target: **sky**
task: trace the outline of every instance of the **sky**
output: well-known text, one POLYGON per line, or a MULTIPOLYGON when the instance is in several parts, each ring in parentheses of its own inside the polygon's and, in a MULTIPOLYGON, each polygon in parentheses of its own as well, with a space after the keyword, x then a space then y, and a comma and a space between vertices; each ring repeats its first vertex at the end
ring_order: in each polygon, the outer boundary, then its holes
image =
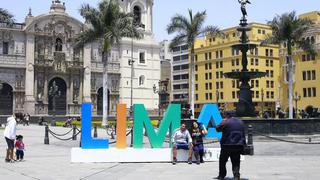
MULTIPOLYGON (((174 36, 167 34, 166 29, 171 17, 178 13, 178 14, 187 15, 188 9, 192 9, 194 12, 206 10, 207 14, 205 25, 215 25, 222 29, 236 26, 239 24, 239 20, 241 16, 240 6, 237 0, 161 0, 154 0, 153 13, 154 11, 153 23, 154 33, 157 40, 161 41, 165 39, 169 40, 174 36)), ((286 12, 295 11, 299 14, 314 11, 320 11, 320 0, 250 0, 252 4, 247 4, 248 20, 250 22, 266 23, 267 20, 271 20, 276 14, 281 14, 286 12)), ((32 14, 35 16, 49 12, 50 5, 52 0, 0 0, 0 7, 6 9, 14 15, 17 22, 24 22, 24 18, 28 13, 29 6, 32 8, 32 14)), ((84 2, 95 7, 100 0, 61 0, 66 3, 67 13, 83 22, 83 20, 79 13, 79 9, 84 2)))

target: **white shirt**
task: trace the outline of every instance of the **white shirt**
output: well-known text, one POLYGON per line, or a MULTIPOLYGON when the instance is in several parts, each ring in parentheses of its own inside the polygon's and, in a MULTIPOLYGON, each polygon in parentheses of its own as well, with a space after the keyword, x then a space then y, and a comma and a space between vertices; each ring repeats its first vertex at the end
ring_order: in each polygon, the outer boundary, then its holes
POLYGON ((10 117, 8 117, 7 120, 7 124, 4 131, 4 136, 10 139, 14 140, 16 137, 16 121, 14 117, 12 116, 10 117))

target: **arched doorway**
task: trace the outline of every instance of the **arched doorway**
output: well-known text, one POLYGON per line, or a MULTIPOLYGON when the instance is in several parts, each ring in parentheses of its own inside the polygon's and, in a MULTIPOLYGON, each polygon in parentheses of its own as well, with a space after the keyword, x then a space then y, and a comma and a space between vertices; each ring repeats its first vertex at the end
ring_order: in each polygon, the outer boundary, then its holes
POLYGON ((0 115, 12 115, 13 111, 13 89, 9 84, 5 83, 1 83, 0 86, 0 115))
POLYGON ((48 107, 48 112, 50 115, 54 114, 54 110, 53 103, 53 92, 50 93, 50 90, 53 89, 54 81, 56 86, 59 92, 56 92, 55 107, 56 112, 55 114, 60 115, 65 115, 66 113, 66 94, 67 88, 66 84, 64 80, 60 78, 54 78, 49 82, 48 91, 49 102, 48 107))
MULTIPOLYGON (((98 89, 98 93, 97 104, 97 113, 98 115, 102 115, 103 113, 103 89, 102 87, 98 89)), ((108 89, 108 113, 110 109, 110 92, 108 89)))
POLYGON ((134 6, 133 12, 134 24, 136 25, 140 25, 141 23, 141 8, 138 6, 134 6))

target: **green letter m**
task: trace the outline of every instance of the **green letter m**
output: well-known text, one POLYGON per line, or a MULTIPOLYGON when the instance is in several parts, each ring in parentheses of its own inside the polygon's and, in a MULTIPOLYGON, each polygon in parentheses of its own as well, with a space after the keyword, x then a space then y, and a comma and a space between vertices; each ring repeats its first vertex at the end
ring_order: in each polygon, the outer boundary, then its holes
POLYGON ((168 108, 164 114, 164 116, 159 127, 158 132, 155 132, 144 106, 145 105, 139 104, 135 104, 134 107, 134 119, 133 138, 134 136, 133 143, 133 147, 136 148, 142 148, 143 146, 143 127, 145 127, 149 140, 150 144, 152 148, 161 148, 164 141, 169 128, 169 132, 170 138, 168 139, 171 139, 171 133, 176 129, 180 127, 181 113, 180 104, 170 104, 168 108))

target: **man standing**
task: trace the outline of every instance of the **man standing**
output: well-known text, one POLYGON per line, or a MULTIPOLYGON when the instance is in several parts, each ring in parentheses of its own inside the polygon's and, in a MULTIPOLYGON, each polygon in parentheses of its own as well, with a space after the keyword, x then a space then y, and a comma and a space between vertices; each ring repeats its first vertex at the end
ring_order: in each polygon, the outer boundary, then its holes
POLYGON ((192 164, 192 147, 193 149, 192 143, 192 139, 189 132, 186 128, 186 127, 185 123, 181 123, 181 127, 173 133, 172 138, 173 146, 172 151, 173 149, 173 159, 172 164, 175 165, 177 161, 177 149, 182 149, 189 150, 189 153, 188 164, 192 164))
POLYGON ((13 116, 7 118, 7 124, 4 131, 4 136, 6 140, 8 148, 7 147, 5 162, 14 162, 13 156, 14 146, 14 141, 16 137, 16 119, 15 115, 11 115, 13 116))
POLYGON ((227 173, 226 166, 229 157, 230 157, 232 164, 232 169, 234 177, 235 180, 240 180, 240 155, 243 151, 243 148, 246 143, 244 128, 244 124, 240 119, 233 117, 234 112, 232 111, 226 111, 224 114, 225 118, 220 124, 215 127, 216 128, 218 132, 222 132, 222 138, 220 142, 221 146, 221 150, 219 160, 219 176, 215 179, 218 179, 223 180, 227 173))

